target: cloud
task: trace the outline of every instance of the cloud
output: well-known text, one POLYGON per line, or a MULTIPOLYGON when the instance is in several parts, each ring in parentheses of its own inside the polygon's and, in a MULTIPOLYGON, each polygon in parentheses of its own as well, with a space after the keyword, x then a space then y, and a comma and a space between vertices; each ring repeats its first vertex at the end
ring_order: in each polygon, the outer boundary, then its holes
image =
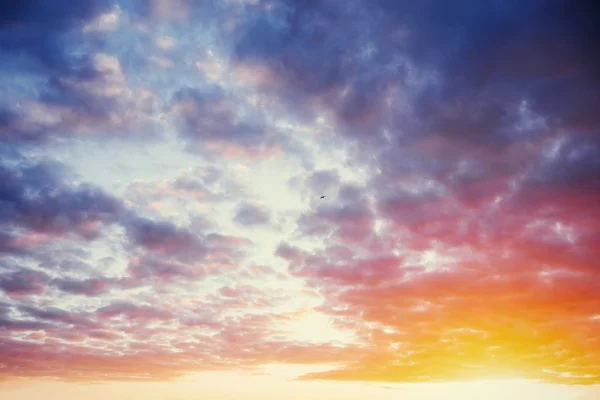
POLYGON ((259 114, 255 116, 251 114, 244 118, 240 116, 241 112, 235 99, 227 95, 221 87, 213 85, 205 88, 183 88, 174 95, 170 112, 178 121, 179 131, 183 139, 188 143, 190 150, 195 151, 206 149, 218 152, 226 156, 231 152, 246 151, 254 152, 273 151, 279 146, 275 137, 264 124, 259 114))
POLYGON ((219 246, 226 248, 239 247, 253 243, 249 238, 233 236, 224 235, 217 233, 211 233, 206 236, 205 239, 210 245, 219 246))
POLYGON ((345 352, 343 347, 326 345, 310 346, 276 339, 277 334, 281 334, 278 323, 283 317, 277 314, 257 313, 258 308, 268 310, 270 291, 250 286, 240 286, 236 288, 221 287, 215 296, 208 297, 194 306, 181 307, 187 300, 176 296, 169 300, 150 296, 147 303, 138 297, 133 301, 112 301, 101 307, 75 311, 52 307, 18 306, 21 319, 7 318, 11 311, 10 305, 2 309, 0 329, 9 329, 12 336, 26 330, 37 330, 45 333, 25 337, 7 336, 0 344, 0 354, 10 367, 3 369, 0 377, 4 380, 18 376, 30 378, 53 376, 63 380, 88 382, 112 380, 161 380, 174 378, 193 371, 229 369, 233 366, 245 366, 276 362, 307 363, 352 359, 354 352, 345 352), (245 310, 242 315, 231 309, 232 301, 242 295, 237 309, 245 310), (45 359, 47 363, 30 363, 38 358, 45 359), (236 297, 223 297, 228 294, 236 297))
POLYGON ((160 180, 136 180, 128 185, 125 197, 135 205, 142 208, 150 208, 154 204, 171 204, 175 202, 178 206, 189 207, 198 203, 213 204, 234 201, 244 190, 239 183, 232 180, 224 174, 222 170, 213 166, 181 171, 173 178, 160 180))
POLYGON ((76 326, 94 326, 94 323, 84 315, 78 315, 62 309, 50 307, 52 308, 41 309, 29 306, 21 306, 19 309, 20 312, 25 313, 32 317, 40 320, 53 322, 76 326))
POLYGON ((244 226, 248 227, 260 225, 264 225, 268 224, 271 220, 271 213, 267 208, 263 206, 246 203, 247 204, 242 204, 238 207, 233 219, 237 223, 244 226))
MULTIPOLYGON (((586 356, 596 351, 591 334, 596 325, 597 302, 593 294, 598 271, 591 266, 597 241, 595 207, 589 207, 580 213, 559 195, 559 185, 548 184, 548 190, 537 191, 525 184, 521 187, 508 185, 497 192, 498 197, 507 197, 506 202, 493 200, 474 203, 457 202, 452 191, 423 188, 420 192, 381 193, 377 217, 386 221, 380 232, 360 249, 371 255, 359 262, 346 256, 342 246, 335 252, 328 248, 308 253, 288 245, 279 246, 278 254, 288 260, 291 272, 308 280, 327 300, 319 309, 337 318, 340 326, 352 327, 370 348, 368 356, 339 370, 308 375, 302 379, 362 380, 406 382, 482 378, 493 376, 520 377, 575 384, 591 384, 595 382, 595 368, 586 356), (576 361, 577 367, 569 368, 565 357, 576 361)), ((593 201, 594 189, 585 190, 588 181, 570 179, 578 188, 571 200, 593 201)), ((481 182, 475 177, 483 192, 498 190, 494 181, 481 182)), ((331 221, 328 230, 312 234, 325 235, 343 222, 331 221)), ((343 245, 346 241, 339 237, 333 242, 343 245)))
POLYGON ((221 2, 218 6, 188 1, 97 2, 49 4, 40 1, 0 6, 0 79, 5 95, 0 102, 0 332, 1 379, 52 377, 82 381, 168 379, 196 371, 255 366, 266 363, 344 363, 336 370, 307 375, 303 379, 422 382, 511 376, 574 384, 598 383, 598 295, 600 144, 596 106, 600 92, 597 7, 559 0, 550 2, 400 1, 221 2), (288 186, 307 196, 309 207, 285 211, 295 219, 297 229, 273 250, 242 232, 269 228, 277 215, 270 205, 255 202, 239 183, 230 180, 230 170, 251 174, 257 161, 291 176, 288 186), (69 150, 87 151, 100 138, 114 146, 129 140, 141 154, 148 138, 166 145, 159 162, 150 155, 131 162, 116 176, 69 157, 69 150), (309 299, 312 308, 332 319, 334 327, 355 336, 354 343, 314 345, 291 340, 283 327, 309 299))
POLYGON ((132 279, 132 284, 142 284, 153 278, 165 282, 169 282, 175 280, 192 279, 196 279, 204 277, 208 275, 208 270, 205 265, 198 260, 196 263, 190 264, 176 260, 168 259, 154 256, 145 256, 147 257, 133 259, 129 264, 128 271, 132 279))
MULTIPOLYGON (((332 233, 337 240, 344 243, 362 243, 372 235, 375 225, 375 217, 370 202, 366 197, 364 188, 355 185, 343 184, 338 187, 336 198, 329 196, 330 201, 323 201, 316 204, 314 209, 301 215, 297 222, 299 232, 303 235, 310 236, 314 235, 327 236, 332 233)), ((308 180, 308 186, 314 184, 315 178, 331 181, 332 177, 326 177, 319 173, 315 173, 308 180)))
POLYGON ((72 68, 72 58, 65 50, 64 44, 61 40, 61 35, 81 25, 84 20, 92 18, 107 9, 108 2, 102 1, 93 1, 84 3, 72 2, 67 2, 59 4, 49 4, 43 1, 32 1, 27 4, 7 3, 3 4, 0 12, 3 16, 0 22, 1 33, 4 38, 0 52, 9 55, 19 52, 26 55, 36 62, 55 71, 63 72, 72 68))
POLYGON ((50 284, 66 293, 90 296, 98 296, 112 289, 125 289, 140 286, 146 278, 163 275, 168 271, 181 277, 192 277, 204 270, 205 266, 191 267, 194 262, 209 261, 231 266, 240 256, 240 250, 231 246, 244 243, 244 239, 215 233, 208 236, 205 244, 201 235, 167 220, 153 219, 139 215, 133 210, 125 206, 123 201, 92 185, 75 184, 68 180, 64 165, 57 163, 29 162, 22 158, 10 160, 6 158, 0 169, 6 183, 0 193, 2 208, 0 215, 0 228, 2 232, 2 252, 14 256, 37 259, 43 262, 40 266, 62 275, 51 279, 42 272, 34 271, 9 272, 3 276, 2 288, 10 295, 43 293, 50 284), (65 237, 82 245, 89 246, 91 242, 104 243, 114 237, 115 229, 121 229, 124 234, 119 245, 132 253, 132 260, 132 276, 128 278, 123 275, 116 277, 105 276, 102 270, 94 271, 90 264, 83 261, 88 255, 78 255, 69 248, 65 237), (62 249, 58 255, 48 251, 57 246, 62 249), (68 275, 73 272, 88 273, 85 277, 68 275))
POLYGON ((87 33, 94 33, 112 31, 116 30, 118 27, 120 19, 122 15, 119 9, 114 9, 112 11, 100 14, 96 19, 89 23, 84 26, 83 31, 87 33))
POLYGON ((78 137, 82 135, 113 137, 123 132, 134 133, 143 127, 145 137, 152 137, 154 124, 152 119, 153 109, 158 104, 156 96, 145 88, 132 88, 120 56, 111 53, 110 46, 102 35, 113 34, 121 14, 118 8, 111 8, 112 2, 94 0, 83 4, 72 2, 51 5, 35 0, 25 5, 3 5, 3 18, 0 22, 0 34, 3 38, 0 52, 7 61, 1 66, 7 77, 6 89, 11 98, 0 99, 0 134, 4 139, 17 144, 27 144, 60 140, 65 136, 78 137))
POLYGON ((40 294, 44 292, 46 288, 45 285, 50 278, 44 273, 36 271, 21 270, 14 272, 5 272, 0 275, 0 287, 8 296, 22 296, 40 294))
POLYGON ((136 320, 140 319, 142 320, 161 319, 159 320, 169 319, 173 316, 170 313, 162 310, 158 310, 148 306, 144 306, 128 303, 113 303, 113 304, 100 308, 97 312, 101 319, 117 317, 124 314, 129 320, 136 320))
MULTIPOLYGON (((580 84, 596 87, 598 81, 592 67, 598 59, 589 53, 593 41, 580 33, 595 29, 586 15, 591 11, 557 2, 543 11, 537 4, 477 7, 467 1, 440 9, 436 4, 380 1, 374 6, 386 11, 370 34, 381 51, 395 49, 403 55, 400 89, 395 98, 381 92, 377 95, 405 105, 368 123, 384 142, 361 136, 362 125, 343 125, 342 132, 351 134, 361 145, 371 173, 363 191, 375 201, 365 203, 364 225, 347 225, 358 217, 357 210, 347 205, 323 206, 298 218, 299 229, 324 241, 325 248, 309 251, 286 244, 279 247, 278 255, 288 260, 291 273, 303 277, 327 299, 321 309, 337 318, 340 325, 354 328, 370 349, 368 356, 337 371, 312 374, 307 379, 399 381, 428 381, 516 375, 555 382, 592 384, 597 381, 597 371, 586 355, 597 351, 589 332, 595 328, 597 309, 592 284, 584 289, 578 285, 598 280, 592 264, 597 239, 597 152, 600 147, 593 134, 598 126, 581 102, 590 95, 580 84), (353 237, 363 244, 350 253, 369 254, 360 262, 343 251, 353 237), (554 29, 562 11, 569 15, 560 29, 554 29), (569 375, 566 358, 577 360, 569 375), (577 48, 556 44, 578 41, 577 48), (390 33, 387 40, 377 36, 382 30, 390 33)), ((293 49, 318 54, 326 49, 327 38, 311 47, 302 43, 304 33, 285 36, 286 31, 304 17, 320 22, 319 30, 353 15, 297 6, 290 14, 269 49, 243 42, 242 54, 268 66, 283 76, 293 74, 295 82, 283 80, 287 89, 311 99, 347 85, 349 97, 360 85, 360 60, 355 58, 342 73, 320 85, 305 84, 300 61, 277 70, 277 61, 293 49)), ((310 60, 311 79, 328 76, 337 59, 335 55, 322 62, 310 60)), ((389 67, 382 58, 364 62, 379 72, 389 67)), ((332 106, 340 124, 345 122, 343 107, 332 106)), ((262 34, 270 33, 274 24, 262 22, 262 34)), ((368 93, 377 94, 377 85, 368 93)))
MULTIPOLYGON (((97 239, 103 228, 113 224, 120 224, 125 228, 132 244, 157 252, 170 252, 193 247, 197 241, 193 234, 167 221, 158 221, 142 217, 127 209, 121 200, 92 185, 86 184, 74 184, 68 180, 64 165, 54 162, 31 162, 21 158, 9 163, 8 159, 0 167, 0 171, 6 183, 0 193, 0 200, 4 206, 0 218, 0 225, 3 229, 21 231, 58 236, 73 233, 87 240, 97 239)), ((8 239, 5 233, 6 240, 14 246, 16 241, 8 239)), ((28 248, 23 242, 20 247, 28 248)))
POLYGON ((98 296, 104 293, 112 287, 118 286, 119 281, 110 279, 90 278, 91 279, 76 280, 62 279, 58 279, 52 282, 61 290, 67 293, 92 297, 98 296))
POLYGON ((192 233, 180 228, 169 222, 163 221, 159 222, 143 218, 135 217, 127 222, 128 227, 127 231, 133 244, 140 246, 153 252, 171 254, 198 246, 198 242, 192 233))
POLYGON ((306 186, 316 193, 315 194, 328 192, 339 185, 340 181, 340 177, 337 170, 320 170, 322 171, 317 171, 311 174, 311 176, 306 179, 306 186))
MULTIPOLYGON (((18 164, 10 163, 8 158, 0 166, 0 173, 4 178, 5 184, 0 195, 3 210, 0 214, 0 227, 7 231, 25 229, 29 232, 57 236, 73 232, 86 240, 96 238, 102 226, 116 222, 122 206, 119 200, 90 185, 70 185, 63 175, 64 167, 55 162, 28 162, 22 159, 13 160, 18 164)), ((11 244, 23 248, 35 246, 31 235, 11 244)))
POLYGON ((361 318, 364 322, 377 323, 368 336, 372 351, 371 356, 341 370, 316 374, 312 378, 325 379, 393 381, 429 381, 437 377, 448 379, 471 379, 475 376, 518 376, 549 381, 580 384, 592 383, 594 367, 586 358, 592 348, 583 351, 577 345, 597 324, 592 318, 594 299, 588 295, 593 288, 582 289, 580 279, 589 279, 582 275, 568 273, 547 277, 528 271, 494 276, 491 271, 464 270, 453 272, 437 272, 419 275, 404 281, 383 287, 372 285, 366 289, 348 289, 338 298, 348 307, 342 318, 361 318), (577 361, 578 368, 561 377, 552 375, 549 371, 569 372, 566 358, 577 361), (555 309, 558 304, 570 304, 569 308, 555 309), (548 319, 546 314, 550 310, 559 313, 548 319), (564 355, 556 351, 557 346, 564 350, 564 355))
MULTIPOLYGON (((282 82, 274 88, 284 101, 290 101, 299 111, 303 110, 309 114, 313 113, 320 107, 333 110, 339 121, 355 125, 355 129, 360 130, 385 113, 384 107, 378 107, 393 77, 380 74, 379 70, 368 69, 373 65, 369 57, 362 56, 370 43, 363 33, 365 29, 373 30, 371 14, 366 12, 362 3, 354 1, 343 6, 319 4, 306 5, 284 2, 272 7, 268 13, 259 12, 236 28, 235 61, 242 65, 251 64, 274 75, 265 88, 272 82, 282 82), (346 27, 343 32, 335 28, 342 25, 346 27), (249 40, 251 36, 258 40, 249 40), (298 98, 305 95, 305 99, 298 98)), ((379 52, 377 56, 385 59, 385 52, 379 52)))

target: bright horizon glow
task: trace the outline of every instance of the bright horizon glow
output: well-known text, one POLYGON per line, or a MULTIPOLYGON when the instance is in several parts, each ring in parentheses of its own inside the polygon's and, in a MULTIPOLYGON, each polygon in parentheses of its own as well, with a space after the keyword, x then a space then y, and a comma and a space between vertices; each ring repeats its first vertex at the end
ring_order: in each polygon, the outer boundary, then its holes
POLYGON ((339 398, 358 400, 371 396, 384 400, 398 399, 398 395, 407 400, 428 399, 461 400, 475 400, 483 398, 494 400, 506 399, 523 400, 534 398, 542 398, 546 400, 593 400, 600 392, 600 388, 570 387, 566 385, 551 385, 519 380, 488 380, 473 382, 439 383, 435 384, 388 384, 317 382, 301 382, 290 380, 299 372, 306 369, 293 366, 279 367, 268 369, 273 375, 224 373, 202 373, 167 383, 109 383, 101 385, 76 385, 61 383, 39 382, 29 386, 15 384, 3 392, 4 397, 10 399, 26 398, 34 400, 60 400, 59 393, 69 398, 86 398, 92 400, 110 398, 116 400, 124 400, 132 398, 132 394, 150 400, 192 400, 201 399, 213 400, 246 398, 252 400, 284 397, 294 400, 300 400, 317 397, 324 400, 333 400, 339 398))

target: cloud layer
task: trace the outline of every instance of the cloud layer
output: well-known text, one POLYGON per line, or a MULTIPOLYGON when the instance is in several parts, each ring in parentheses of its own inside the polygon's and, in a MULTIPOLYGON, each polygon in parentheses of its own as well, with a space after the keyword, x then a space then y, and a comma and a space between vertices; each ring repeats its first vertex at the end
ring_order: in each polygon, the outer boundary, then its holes
POLYGON ((577 384, 600 384, 600 270, 600 120, 596 111, 600 100, 597 7, 565 1, 418 2, 381 0, 213 2, 122 1, 36 2, 0 6, 0 213, 0 379, 53 378, 84 381, 168 379, 196 371, 247 368, 270 363, 340 364, 338 369, 306 375, 302 379, 415 382, 511 377, 577 384), (292 327, 309 312, 325 317, 331 325, 310 339, 298 340, 292 327))

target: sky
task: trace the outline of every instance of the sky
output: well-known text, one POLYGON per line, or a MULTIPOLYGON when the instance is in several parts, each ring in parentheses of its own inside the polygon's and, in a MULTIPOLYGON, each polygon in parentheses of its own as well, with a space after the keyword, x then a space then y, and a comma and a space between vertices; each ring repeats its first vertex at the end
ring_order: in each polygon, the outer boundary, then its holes
POLYGON ((564 0, 415 1, 393 0, 119 0, 1 1, 0 8, 0 396, 4 399, 222 400, 231 399, 521 399, 591 400, 600 398, 600 73, 598 5, 564 0))

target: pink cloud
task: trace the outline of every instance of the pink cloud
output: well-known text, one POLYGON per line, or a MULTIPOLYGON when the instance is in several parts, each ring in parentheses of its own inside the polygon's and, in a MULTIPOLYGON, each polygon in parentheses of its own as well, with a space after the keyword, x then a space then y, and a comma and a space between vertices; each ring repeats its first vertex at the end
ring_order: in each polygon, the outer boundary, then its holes
POLYGON ((50 278, 45 273, 34 271, 21 270, 21 271, 10 273, 5 273, 0 276, 0 288, 8 295, 12 297, 20 297, 32 295, 38 295, 44 293, 46 289, 46 284, 50 278))
POLYGON ((31 232, 20 236, 12 241, 10 244, 13 247, 18 249, 29 250, 35 249, 40 247, 46 243, 56 241, 64 238, 64 235, 57 234, 41 233, 35 232, 31 232))
POLYGON ((123 315, 132 320, 154 320, 152 319, 167 320, 173 318, 172 314, 166 311, 154 308, 149 306, 137 305, 130 303, 115 303, 101 308, 96 311, 101 319, 108 319, 123 315))

